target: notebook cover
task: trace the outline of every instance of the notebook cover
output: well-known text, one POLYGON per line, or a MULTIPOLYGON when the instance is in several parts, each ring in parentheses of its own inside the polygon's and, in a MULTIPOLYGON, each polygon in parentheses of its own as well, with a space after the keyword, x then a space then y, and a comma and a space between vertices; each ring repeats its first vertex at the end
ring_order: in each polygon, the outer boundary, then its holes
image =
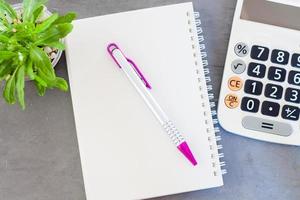
POLYGON ((184 192, 219 186, 223 185, 222 176, 210 108, 208 93, 206 85, 192 3, 174 5, 140 10, 74 21, 74 30, 66 40, 66 52, 76 127, 87 199, 91 200, 106 199, 140 199, 184 192), (153 115, 124 74, 115 64, 107 54, 106 47, 110 42, 117 42, 126 55, 135 61, 146 76, 153 88, 151 92, 178 128, 185 136, 199 163, 195 168, 181 155, 165 133, 153 115))

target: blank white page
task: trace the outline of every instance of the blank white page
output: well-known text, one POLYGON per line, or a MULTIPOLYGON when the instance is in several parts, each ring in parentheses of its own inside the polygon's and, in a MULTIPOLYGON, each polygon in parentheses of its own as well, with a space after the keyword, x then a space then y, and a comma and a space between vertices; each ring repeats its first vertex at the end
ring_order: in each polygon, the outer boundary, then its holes
POLYGON ((200 52, 196 51, 199 47, 198 43, 192 3, 174 5, 140 10, 74 21, 74 31, 66 38, 68 68, 74 112, 87 200, 112 199, 140 199, 190 191, 219 186, 223 184, 217 155, 216 144, 213 137, 209 144, 207 131, 213 132, 213 126, 208 107, 209 103, 202 69, 197 76, 196 70, 201 63, 200 52), (126 56, 134 60, 154 88, 150 91, 177 127, 184 135, 198 162, 196 168, 177 150, 154 116, 121 69, 118 68, 106 51, 106 46, 112 42, 117 43, 126 56), (207 124, 205 124, 204 110, 208 114, 207 124), (203 87, 203 100, 198 86, 203 87), (213 165, 211 156, 215 156, 215 168, 213 165), (198 83, 198 76, 204 81, 198 83), (191 38, 195 43, 193 48, 191 38), (208 147, 212 144, 212 150, 208 147))

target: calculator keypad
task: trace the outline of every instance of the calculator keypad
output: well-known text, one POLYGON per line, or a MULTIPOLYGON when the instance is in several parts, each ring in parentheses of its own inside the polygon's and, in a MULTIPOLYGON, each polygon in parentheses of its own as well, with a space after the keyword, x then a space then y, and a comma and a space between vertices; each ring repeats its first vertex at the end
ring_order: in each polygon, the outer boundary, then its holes
MULTIPOLYGON (((237 59, 233 60, 231 65, 232 73, 236 75, 230 77, 228 83, 229 90, 233 92, 233 93, 226 95, 225 102, 228 108, 235 109, 239 107, 242 111, 250 113, 260 113, 263 115, 271 117, 280 117, 285 120, 297 121, 299 120, 300 110, 299 106, 300 102, 300 53, 292 53, 285 50, 277 49, 271 49, 267 47, 258 45, 249 46, 245 43, 241 42, 236 45, 234 50, 237 57, 237 59), (249 50, 251 60, 246 59, 249 50), (241 78, 241 74, 246 74, 246 79, 244 75, 241 78)), ((250 125, 252 122, 248 121, 250 125)))
POLYGON ((256 95, 260 95, 262 94, 263 84, 262 82, 258 81, 251 80, 247 80, 245 83, 244 92, 248 94, 256 95))
POLYGON ((280 105, 281 104, 269 101, 264 101, 262 104, 262 111, 261 111, 263 115, 271 116, 275 117, 279 115, 280 105))
POLYGON ((300 71, 290 71, 288 79, 288 83, 293 85, 300 86, 300 71))
POLYGON ((291 65, 294 67, 300 68, 300 54, 296 54, 296 53, 292 55, 292 58, 291 65))
POLYGON ((231 67, 232 71, 236 74, 242 74, 246 69, 246 64, 243 60, 239 59, 237 59, 233 61, 231 65, 231 67))
POLYGON ((283 107, 282 114, 282 118, 296 121, 299 119, 299 107, 292 106, 286 105, 284 106, 283 107))
POLYGON ((255 45, 254 45, 251 50, 251 58, 257 60, 264 61, 268 60, 269 54, 269 49, 266 47, 255 45))
POLYGON ((244 57, 248 55, 249 49, 248 45, 244 43, 241 42, 237 44, 236 45, 234 49, 236 55, 240 57, 244 57))
POLYGON ((267 84, 265 90, 265 96, 269 98, 275 99, 279 99, 278 100, 282 98, 283 92, 283 87, 278 85, 272 84, 267 84))
POLYGON ((280 49, 276 49, 272 51, 271 60, 272 63, 280 64, 284 65, 288 64, 290 54, 289 56, 289 53, 287 51, 279 50, 280 49))
POLYGON ((268 73, 268 79, 273 81, 284 82, 286 78, 286 73, 287 73, 285 69, 277 67, 270 67, 268 73))
POLYGON ((287 88, 286 91, 285 96, 285 100, 289 102, 296 103, 298 103, 299 105, 300 101, 300 91, 299 89, 291 88, 287 88))
POLYGON ((264 78, 266 73, 266 65, 258 63, 251 62, 248 67, 248 71, 247 72, 248 76, 259 78, 264 78))
POLYGON ((259 100, 254 98, 245 97, 242 99, 241 108, 244 111, 255 113, 257 113, 259 110, 260 101, 259 100))

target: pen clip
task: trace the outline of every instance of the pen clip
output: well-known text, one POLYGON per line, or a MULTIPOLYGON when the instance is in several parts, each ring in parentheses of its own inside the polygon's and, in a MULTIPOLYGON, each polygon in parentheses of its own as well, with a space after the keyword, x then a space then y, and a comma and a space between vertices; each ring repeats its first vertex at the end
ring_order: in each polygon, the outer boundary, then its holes
POLYGON ((112 44, 109 44, 107 48, 108 52, 113 59, 120 68, 122 68, 122 67, 118 62, 116 58, 114 57, 113 52, 116 48, 117 49, 121 52, 128 62, 133 68, 135 72, 136 72, 139 77, 143 82, 148 89, 152 89, 151 85, 149 83, 137 65, 130 59, 126 57, 120 49, 115 43, 110 43, 112 44))
POLYGON ((139 69, 138 67, 131 59, 127 58, 126 58, 129 63, 130 63, 137 74, 144 83, 145 85, 148 89, 152 89, 151 85, 149 83, 145 77, 139 69))

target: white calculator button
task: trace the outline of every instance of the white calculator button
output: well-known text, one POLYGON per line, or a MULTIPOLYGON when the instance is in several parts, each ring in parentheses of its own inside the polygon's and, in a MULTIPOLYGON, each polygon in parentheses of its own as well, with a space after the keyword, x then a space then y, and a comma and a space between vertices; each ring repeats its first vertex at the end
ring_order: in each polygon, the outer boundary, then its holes
POLYGON ((246 64, 243 60, 239 59, 237 59, 233 61, 231 65, 231 68, 234 73, 238 74, 242 74, 246 69, 246 64))
POLYGON ((293 129, 291 125, 286 123, 279 122, 277 121, 267 120, 260 118, 249 116, 247 116, 242 119, 242 124, 244 128, 251 130, 267 133, 283 136, 288 137, 286 136, 290 136, 293 132, 293 129))
POLYGON ((234 48, 235 54, 240 57, 246 57, 244 56, 248 55, 249 51, 249 48, 247 44, 241 42, 237 44, 236 45, 234 48))

